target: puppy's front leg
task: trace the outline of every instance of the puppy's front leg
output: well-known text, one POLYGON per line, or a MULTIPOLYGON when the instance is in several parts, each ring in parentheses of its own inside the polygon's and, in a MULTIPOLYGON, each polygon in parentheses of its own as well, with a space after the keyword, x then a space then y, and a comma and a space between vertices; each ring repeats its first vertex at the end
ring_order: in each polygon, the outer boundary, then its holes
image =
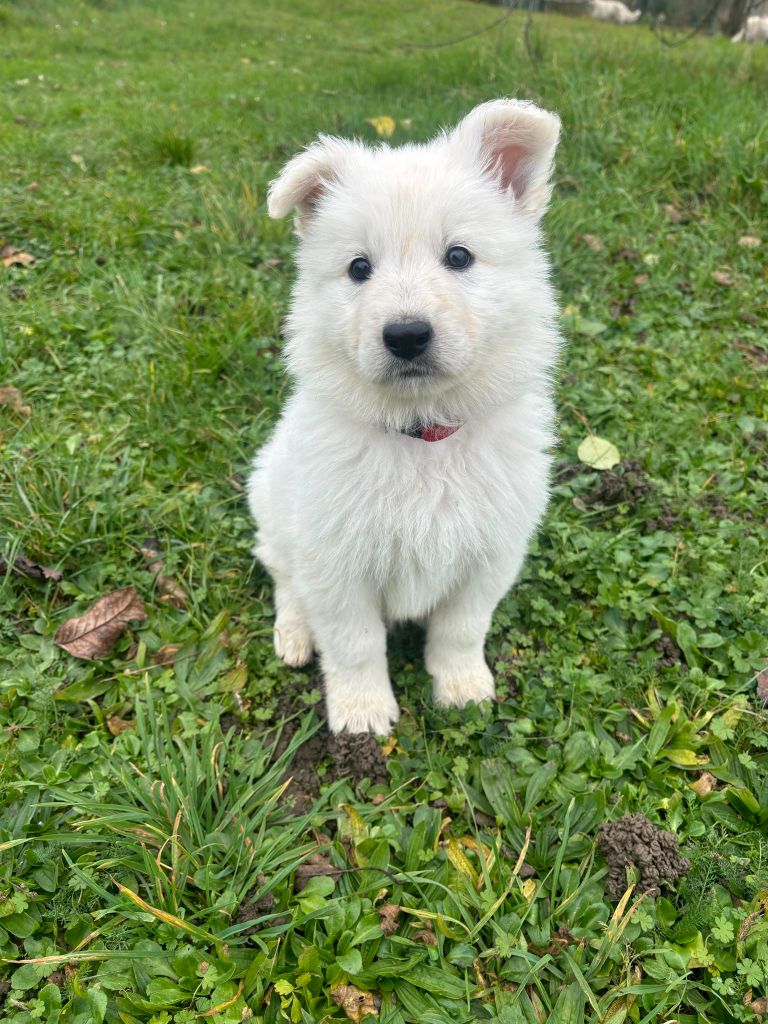
POLYGON ((320 654, 323 670, 329 727, 332 732, 388 734, 391 724, 399 719, 399 709, 389 681, 386 653, 386 630, 379 611, 371 595, 362 588, 349 587, 343 595, 323 595, 322 599, 313 601, 310 610, 311 625, 320 654))
POLYGON ((433 696, 437 704, 463 707, 470 699, 478 702, 495 698, 494 678, 485 660, 484 651, 485 639, 495 607, 510 585, 515 573, 506 574, 501 578, 479 573, 437 607, 428 621, 425 659, 427 668, 433 678, 433 696))

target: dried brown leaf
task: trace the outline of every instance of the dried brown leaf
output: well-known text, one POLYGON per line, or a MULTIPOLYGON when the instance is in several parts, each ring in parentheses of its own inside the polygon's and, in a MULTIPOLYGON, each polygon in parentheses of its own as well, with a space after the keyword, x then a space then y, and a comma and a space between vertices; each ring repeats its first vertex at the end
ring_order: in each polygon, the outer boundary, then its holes
POLYGON ((699 797, 703 797, 707 795, 715 789, 717 780, 710 772, 703 772, 698 779, 688 785, 699 797))
POLYGON ((350 985, 340 985, 331 987, 330 994, 333 1001, 346 1015, 352 1022, 361 1022, 366 1015, 378 1016, 381 1005, 381 998, 374 994, 362 991, 350 985))
POLYGON ((638 274, 634 279, 635 284, 639 284, 638 285, 646 283, 649 279, 649 274, 638 274))
MULTIPOLYGON (((58 582, 62 577, 62 572, 53 568, 41 565, 24 555, 18 553, 10 564, 10 571, 13 575, 41 580, 52 580, 58 582)), ((4 576, 8 572, 9 562, 0 555, 0 576, 4 576)))
POLYGON ((759 672, 756 679, 757 685, 757 695, 759 700, 761 700, 763 704, 768 705, 768 668, 759 672))
POLYGON ((604 247, 602 242, 596 235, 585 233, 580 236, 582 242, 589 246, 594 251, 598 253, 602 252, 604 247))
POLYGON ((88 660, 95 660, 107 655, 129 621, 145 620, 147 616, 142 601, 131 586, 110 592, 95 602, 87 612, 63 623, 55 633, 54 643, 76 657, 88 660))
POLYGON ((752 927, 760 917, 762 914, 762 909, 758 909, 747 916, 742 924, 737 937, 737 942, 740 943, 744 942, 752 927))
POLYGON ((763 997, 756 1000, 753 1000, 747 1003, 748 1008, 752 1010, 756 1014, 763 1017, 768 1016, 768 997, 763 997))
POLYGON ((735 284, 729 271, 722 271, 720 270, 711 272, 711 278, 718 284, 724 287, 731 287, 735 284))
POLYGON ((759 247, 762 243, 760 238, 752 235, 743 235, 738 240, 738 246, 751 249, 759 247))
POLYGON ((35 257, 25 252, 20 251, 15 247, 11 245, 4 245, 0 251, 0 260, 5 268, 13 265, 32 266, 35 262, 35 257))
POLYGON ((31 411, 30 407, 24 404, 21 392, 17 388, 9 386, 0 387, 0 406, 4 406, 8 408, 12 411, 24 415, 29 415, 31 411))
POLYGON ((182 585, 174 577, 163 574, 163 552, 158 540, 151 538, 141 544, 140 549, 148 568, 155 576, 157 588, 162 600, 166 600, 175 607, 181 609, 186 607, 188 599, 188 594, 182 585))
POLYGON ((436 939, 434 933, 425 927, 414 932, 411 937, 413 941, 420 943, 427 946, 436 946, 436 939))
POLYGON ((381 930, 386 937, 393 934, 397 931, 399 924, 400 906, 392 903, 383 905, 378 908, 381 930))
POLYGON ((114 736, 116 736, 129 729, 133 729, 135 726, 135 722, 133 721, 126 720, 114 714, 107 719, 107 726, 110 733, 114 736))
POLYGON ((161 666, 169 666, 174 664, 177 655, 180 649, 180 645, 172 644, 165 644, 154 653, 153 658, 154 663, 161 666))
POLYGON ((667 217, 674 223, 677 224, 681 223, 683 218, 681 212, 676 207, 671 204, 665 204, 662 208, 667 217))

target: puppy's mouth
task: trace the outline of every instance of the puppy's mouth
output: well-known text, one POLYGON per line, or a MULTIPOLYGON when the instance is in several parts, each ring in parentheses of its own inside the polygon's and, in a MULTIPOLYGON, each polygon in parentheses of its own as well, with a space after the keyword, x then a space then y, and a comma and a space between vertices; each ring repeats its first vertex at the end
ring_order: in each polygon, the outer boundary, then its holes
POLYGON ((385 378, 387 382, 395 384, 412 384, 425 383, 434 380, 442 375, 438 367, 431 363, 414 361, 408 362, 399 360, 390 364, 387 369, 385 378))

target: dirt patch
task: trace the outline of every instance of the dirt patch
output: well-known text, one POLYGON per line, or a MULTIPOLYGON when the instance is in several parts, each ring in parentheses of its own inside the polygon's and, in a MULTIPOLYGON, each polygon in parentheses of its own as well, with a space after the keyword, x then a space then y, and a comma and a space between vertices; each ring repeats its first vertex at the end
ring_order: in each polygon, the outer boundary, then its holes
POLYGON ((673 638, 665 634, 657 640, 655 646, 661 656, 656 663, 657 669, 674 667, 684 663, 684 657, 682 651, 673 638))
POLYGON ((658 530, 669 532, 673 531, 681 523, 681 518, 670 504, 666 502, 662 504, 661 509, 658 515, 647 519, 644 523, 645 532, 652 533, 658 530))
MULTIPOLYGON (((252 935, 266 927, 273 927, 287 921, 287 917, 271 918, 267 921, 260 920, 264 917, 273 913, 276 905, 275 897, 270 891, 255 900, 241 905, 238 910, 233 923, 239 924, 250 921, 254 921, 252 925, 240 934, 247 937, 252 935)), ((259 874, 257 881, 259 886, 263 886, 265 881, 263 874, 259 874)))
POLYGON ((622 503, 639 504, 652 490, 652 486, 638 460, 628 460, 614 471, 607 471, 600 473, 595 486, 581 496, 584 505, 613 505, 622 503))
MULTIPOLYGON (((385 784, 388 778, 386 760, 375 737, 369 734, 344 734, 332 735, 326 726, 324 703, 317 703, 312 710, 323 720, 320 729, 297 751, 288 773, 293 782, 285 794, 298 812, 308 810, 319 792, 321 782, 327 783, 343 779, 356 785, 366 778, 375 784, 385 784), (325 768, 321 777, 318 773, 318 766, 325 768)), ((308 711, 308 705, 301 695, 306 691, 298 686, 283 688, 278 697, 272 723, 282 718, 286 719, 277 748, 278 754, 284 750, 298 729, 299 715, 308 711)))
POLYGON ((640 873, 636 891, 654 896, 659 895, 661 883, 672 885, 690 870, 690 862, 679 854, 677 837, 671 832, 659 829, 641 813, 626 815, 611 823, 605 822, 599 828, 599 843, 609 869, 605 892, 611 900, 620 900, 627 887, 626 867, 631 866, 640 873))
POLYGON ((735 348, 741 352, 746 360, 756 369, 763 369, 768 366, 768 349, 756 344, 752 344, 741 339, 738 339, 733 343, 735 348))

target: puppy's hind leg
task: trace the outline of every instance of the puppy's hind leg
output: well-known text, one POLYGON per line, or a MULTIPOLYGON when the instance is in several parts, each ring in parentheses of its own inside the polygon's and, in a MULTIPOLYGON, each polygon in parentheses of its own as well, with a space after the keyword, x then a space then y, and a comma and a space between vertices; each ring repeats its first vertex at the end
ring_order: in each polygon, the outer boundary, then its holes
POLYGON ((275 596, 276 616, 274 628, 274 646, 277 654, 287 665, 297 668, 305 666, 313 659, 314 641, 303 610, 291 591, 290 584, 286 581, 275 577, 275 596))

